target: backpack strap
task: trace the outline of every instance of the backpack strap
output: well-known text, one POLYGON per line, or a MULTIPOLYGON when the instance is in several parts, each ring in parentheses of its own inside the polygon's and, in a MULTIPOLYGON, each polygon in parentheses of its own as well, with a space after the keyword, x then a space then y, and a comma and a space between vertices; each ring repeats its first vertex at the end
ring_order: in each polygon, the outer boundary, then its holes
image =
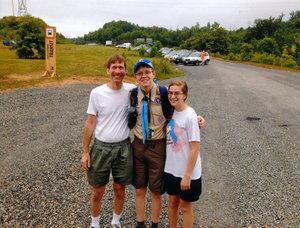
POLYGON ((166 122, 167 124, 172 118, 172 117, 174 110, 173 106, 170 103, 168 99, 168 91, 166 87, 164 86, 159 86, 159 88, 162 104, 162 108, 164 116, 165 116, 166 122))
POLYGON ((130 91, 130 106, 128 108, 127 115, 128 123, 128 127, 131 129, 133 129, 136 123, 137 114, 136 113, 136 109, 135 109, 138 102, 137 96, 139 88, 138 86, 130 91))
POLYGON ((131 106, 135 107, 137 104, 137 96, 139 89, 139 87, 135 87, 137 88, 132 89, 130 96, 130 106, 131 106))

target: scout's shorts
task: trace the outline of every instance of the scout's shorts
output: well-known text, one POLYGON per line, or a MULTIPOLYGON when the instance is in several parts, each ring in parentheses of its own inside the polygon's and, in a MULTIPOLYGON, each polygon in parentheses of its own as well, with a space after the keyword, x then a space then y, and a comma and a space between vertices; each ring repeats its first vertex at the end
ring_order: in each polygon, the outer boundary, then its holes
POLYGON ((176 177, 171 174, 167 173, 164 173, 165 186, 166 192, 170 195, 180 195, 180 199, 187 202, 193 202, 199 200, 202 190, 202 183, 201 176, 199 179, 195 180, 191 180, 191 188, 188 190, 181 190, 180 185, 182 178, 176 177))
POLYGON ((104 186, 109 182, 110 172, 111 170, 113 178, 115 183, 122 185, 127 185, 132 184, 133 160, 132 146, 129 138, 128 138, 120 142, 114 143, 106 143, 99 140, 95 139, 94 143, 90 151, 91 162, 91 166, 87 173, 88 181, 91 186, 96 187, 100 187, 104 186))
POLYGON ((156 194, 161 195, 165 192, 164 189, 164 182, 163 180, 164 168, 166 157, 166 139, 152 140, 146 140, 145 144, 143 144, 143 141, 136 137, 132 143, 134 154, 134 179, 133 184, 136 189, 145 188, 149 183, 149 188, 152 193, 156 194))

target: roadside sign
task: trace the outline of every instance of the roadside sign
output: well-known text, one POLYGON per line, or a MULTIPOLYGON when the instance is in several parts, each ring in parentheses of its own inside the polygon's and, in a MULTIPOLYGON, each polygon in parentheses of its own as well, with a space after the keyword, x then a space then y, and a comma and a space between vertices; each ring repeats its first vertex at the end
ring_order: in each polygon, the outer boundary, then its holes
POLYGON ((51 76, 52 77, 56 75, 57 75, 56 70, 56 27, 46 26, 45 33, 45 54, 46 70, 44 74, 43 73, 43 77, 47 75, 51 76))

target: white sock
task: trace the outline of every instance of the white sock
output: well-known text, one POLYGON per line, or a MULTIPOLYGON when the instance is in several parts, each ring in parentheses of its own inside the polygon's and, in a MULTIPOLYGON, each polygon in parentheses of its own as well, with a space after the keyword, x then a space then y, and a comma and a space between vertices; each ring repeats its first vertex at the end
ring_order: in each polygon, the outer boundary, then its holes
POLYGON ((91 216, 92 220, 92 225, 90 225, 96 228, 100 227, 99 226, 100 220, 100 214, 99 216, 94 218, 94 217, 91 216))
POLYGON ((112 224, 118 224, 121 217, 121 213, 120 215, 118 215, 113 212, 113 215, 112 224))

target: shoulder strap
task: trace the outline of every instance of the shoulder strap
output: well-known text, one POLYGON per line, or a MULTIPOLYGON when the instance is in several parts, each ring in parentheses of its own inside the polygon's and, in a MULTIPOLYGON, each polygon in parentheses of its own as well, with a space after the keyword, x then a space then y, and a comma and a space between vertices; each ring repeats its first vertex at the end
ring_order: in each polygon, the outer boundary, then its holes
POLYGON ((137 104, 137 100, 138 88, 140 87, 138 87, 134 88, 131 92, 130 99, 130 105, 135 107, 137 104))

